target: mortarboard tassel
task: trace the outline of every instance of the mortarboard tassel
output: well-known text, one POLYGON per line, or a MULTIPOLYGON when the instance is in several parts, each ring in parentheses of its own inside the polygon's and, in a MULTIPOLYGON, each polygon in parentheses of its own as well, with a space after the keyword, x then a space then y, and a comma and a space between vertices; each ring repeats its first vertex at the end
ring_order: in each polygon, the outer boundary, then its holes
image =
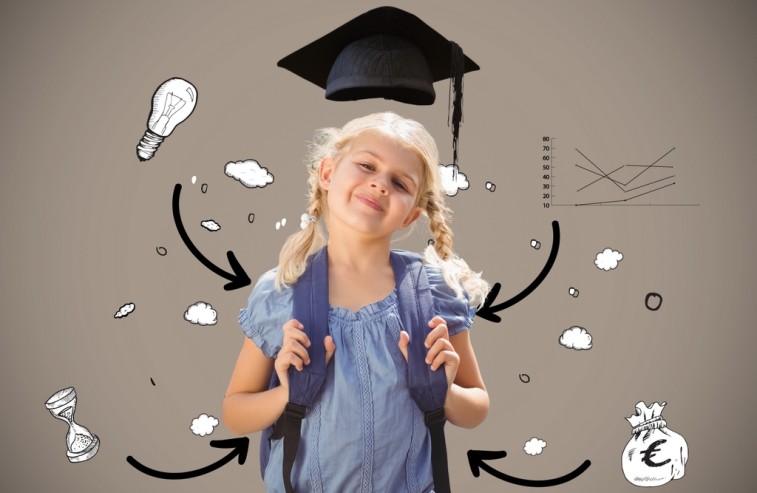
POLYGON ((450 41, 451 50, 450 93, 450 97, 452 109, 452 116, 451 120, 453 137, 453 179, 457 180, 458 162, 458 149, 459 127, 462 120, 463 84, 463 79, 465 60, 463 52, 460 46, 453 41, 450 41))

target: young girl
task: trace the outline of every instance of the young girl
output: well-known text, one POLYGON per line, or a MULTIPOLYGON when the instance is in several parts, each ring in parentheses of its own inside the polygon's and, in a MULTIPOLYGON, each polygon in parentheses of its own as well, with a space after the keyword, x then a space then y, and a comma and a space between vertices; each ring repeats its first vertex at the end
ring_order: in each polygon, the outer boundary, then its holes
MULTIPOLYGON (((434 371, 445 371, 448 387, 444 408, 448 422, 471 429, 483 421, 488 411, 489 401, 468 333, 476 307, 482 304, 489 289, 485 281, 452 252, 452 237, 438 175, 438 152, 433 139, 422 125, 392 113, 378 113, 350 121, 342 129, 325 129, 317 133, 309 167, 309 205, 305 228, 289 237, 282 249, 278 267, 262 275, 253 290, 246 309, 241 309, 239 321, 246 336, 223 402, 224 425, 233 433, 246 434, 268 428, 281 416, 288 401, 288 369, 292 366, 299 370, 310 363, 308 351, 314 345, 324 345, 328 372, 319 400, 302 421, 301 437, 291 481, 296 492, 433 492, 430 439, 423 415, 409 394, 407 382, 407 353, 409 337, 399 320, 395 280, 390 261, 390 244, 393 234, 410 226, 422 215, 426 215, 435 242, 425 250, 424 263, 433 298, 434 317, 428 321, 427 337, 422 342, 428 349, 426 361, 434 371), (328 252, 329 335, 323 340, 309 340, 300 322, 292 318, 292 286, 303 273, 309 257, 326 245, 328 252), (269 389, 270 377, 275 370, 281 385, 269 389), (319 226, 322 221, 328 230, 328 241, 319 226)), ((274 440, 264 478, 268 492, 283 492, 282 445, 274 440)))

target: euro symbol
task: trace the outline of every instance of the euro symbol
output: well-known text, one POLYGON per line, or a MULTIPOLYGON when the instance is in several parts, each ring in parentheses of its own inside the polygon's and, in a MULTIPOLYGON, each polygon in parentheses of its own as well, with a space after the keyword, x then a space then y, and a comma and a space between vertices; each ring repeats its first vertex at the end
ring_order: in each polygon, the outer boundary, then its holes
POLYGON ((651 459, 656 453, 662 450, 656 447, 663 444, 667 442, 666 438, 661 440, 658 440, 652 443, 646 450, 642 451, 644 455, 641 460, 649 467, 659 467, 664 465, 669 462, 671 462, 669 458, 664 461, 660 463, 655 462, 651 459))

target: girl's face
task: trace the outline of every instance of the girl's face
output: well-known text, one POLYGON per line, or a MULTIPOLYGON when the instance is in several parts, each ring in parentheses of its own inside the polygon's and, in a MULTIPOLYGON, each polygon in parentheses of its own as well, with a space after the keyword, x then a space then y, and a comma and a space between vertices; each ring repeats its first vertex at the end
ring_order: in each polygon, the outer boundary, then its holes
POLYGON ((390 237, 395 231, 407 227, 421 215, 421 209, 415 205, 424 171, 424 163, 415 151, 401 143, 376 131, 365 131, 352 140, 337 160, 325 158, 320 166, 320 186, 328 190, 329 230, 344 225, 357 231, 378 237, 390 237))

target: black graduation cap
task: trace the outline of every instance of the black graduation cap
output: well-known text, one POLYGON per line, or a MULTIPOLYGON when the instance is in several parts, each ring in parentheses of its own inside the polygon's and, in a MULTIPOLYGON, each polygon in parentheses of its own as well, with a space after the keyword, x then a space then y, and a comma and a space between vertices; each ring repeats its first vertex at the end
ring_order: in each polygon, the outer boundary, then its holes
POLYGON ((454 163, 457 164, 457 141, 462 113, 462 74, 481 68, 465 54, 456 43, 447 39, 416 16, 395 7, 384 6, 376 8, 362 14, 278 61, 278 65, 326 90, 326 98, 335 101, 357 100, 380 97, 418 105, 431 105, 435 99, 434 82, 450 78, 454 101, 452 118, 454 163))

